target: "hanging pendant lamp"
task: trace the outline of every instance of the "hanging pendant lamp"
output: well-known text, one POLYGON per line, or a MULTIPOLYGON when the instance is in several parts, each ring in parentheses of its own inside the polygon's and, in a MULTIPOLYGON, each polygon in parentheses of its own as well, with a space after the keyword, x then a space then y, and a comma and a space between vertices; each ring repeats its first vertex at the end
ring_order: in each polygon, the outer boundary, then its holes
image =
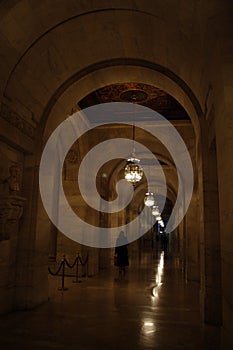
MULTIPOLYGON (((140 161, 139 159, 135 157, 135 148, 133 147, 132 157, 128 159, 124 171, 125 178, 126 180, 134 185, 136 184, 142 179, 143 175, 143 169, 141 165, 140 164, 139 165, 140 161)), ((133 141, 135 141, 135 127, 133 124, 133 141)))
POLYGON ((155 201, 154 200, 154 196, 153 192, 150 192, 146 193, 144 200, 145 205, 149 207, 153 206, 155 201))
POLYGON ((157 216, 161 215, 160 214, 159 209, 157 205, 154 205, 152 208, 152 215, 157 216))

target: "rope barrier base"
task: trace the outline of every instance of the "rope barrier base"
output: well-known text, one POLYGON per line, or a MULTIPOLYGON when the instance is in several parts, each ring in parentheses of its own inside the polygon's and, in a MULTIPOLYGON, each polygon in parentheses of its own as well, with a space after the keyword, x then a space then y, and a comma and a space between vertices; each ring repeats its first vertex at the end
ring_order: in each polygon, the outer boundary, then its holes
POLYGON ((69 289, 67 288, 61 287, 57 289, 60 291, 67 291, 69 289))
POLYGON ((79 280, 73 280, 72 283, 81 283, 83 281, 79 280))

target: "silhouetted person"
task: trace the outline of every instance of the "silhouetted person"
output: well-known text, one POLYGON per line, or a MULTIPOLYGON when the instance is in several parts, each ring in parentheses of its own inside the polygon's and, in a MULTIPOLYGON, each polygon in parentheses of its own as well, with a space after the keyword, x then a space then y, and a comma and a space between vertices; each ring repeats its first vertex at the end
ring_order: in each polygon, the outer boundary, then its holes
POLYGON ((119 274, 121 274, 125 275, 126 271, 126 266, 129 266, 128 255, 128 250, 127 245, 128 247, 128 242, 126 237, 123 231, 121 231, 117 239, 116 244, 115 250, 116 260, 115 266, 118 266, 119 268, 119 274))

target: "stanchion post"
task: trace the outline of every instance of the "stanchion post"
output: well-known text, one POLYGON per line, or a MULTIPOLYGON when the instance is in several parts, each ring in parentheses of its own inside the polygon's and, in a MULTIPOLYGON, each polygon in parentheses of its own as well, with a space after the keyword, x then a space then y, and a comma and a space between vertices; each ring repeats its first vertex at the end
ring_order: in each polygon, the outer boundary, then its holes
POLYGON ((62 287, 60 288, 58 288, 58 290, 62 290, 63 291, 68 290, 68 288, 65 288, 64 284, 65 276, 65 254, 63 255, 62 270, 62 287))
POLYGON ((74 282, 72 283, 81 283, 82 281, 78 279, 79 269, 79 254, 78 252, 76 259, 76 279, 72 281, 74 282))
POLYGON ((86 263, 86 278, 88 278, 88 274, 89 270, 88 272, 89 269, 88 268, 89 264, 88 266, 89 258, 88 254, 87 252, 86 263))

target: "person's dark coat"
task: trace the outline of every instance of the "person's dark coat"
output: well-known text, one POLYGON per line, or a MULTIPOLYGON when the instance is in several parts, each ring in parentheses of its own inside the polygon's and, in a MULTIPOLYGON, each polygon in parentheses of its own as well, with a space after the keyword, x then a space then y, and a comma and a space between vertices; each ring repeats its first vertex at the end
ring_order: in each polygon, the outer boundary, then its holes
POLYGON ((122 245, 124 246, 119 246, 115 248, 115 253, 117 256, 116 262, 116 266, 122 267, 127 266, 129 266, 128 255, 128 250, 127 245, 122 245))
POLYGON ((115 253, 117 257, 115 265, 120 267, 124 267, 129 265, 128 254, 128 247, 127 249, 128 243, 123 231, 121 231, 116 243, 115 252, 115 253))

